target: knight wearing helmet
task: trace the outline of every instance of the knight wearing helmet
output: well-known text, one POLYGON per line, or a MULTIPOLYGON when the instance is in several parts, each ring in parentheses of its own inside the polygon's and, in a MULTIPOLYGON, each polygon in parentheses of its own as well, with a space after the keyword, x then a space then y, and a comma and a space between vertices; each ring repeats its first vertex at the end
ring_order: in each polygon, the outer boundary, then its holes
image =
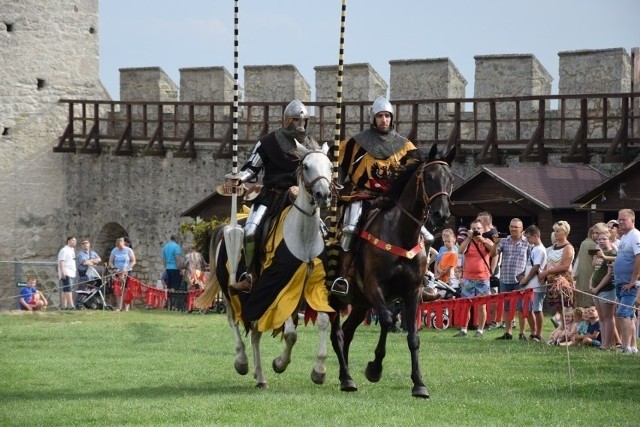
POLYGON ((306 106, 300 100, 293 100, 286 107, 283 114, 283 122, 282 127, 260 138, 255 145, 247 161, 237 174, 229 174, 224 178, 232 185, 240 185, 246 182, 257 182, 259 172, 264 171, 261 190, 254 200, 244 228, 244 249, 245 261, 249 274, 242 280, 232 286, 235 290, 248 292, 251 288, 252 280, 250 271, 254 271, 253 264, 256 248, 256 237, 266 216, 275 213, 290 188, 295 193, 297 183, 295 173, 300 161, 297 151, 300 145, 308 147, 308 137, 306 133, 309 116, 306 106))
MULTIPOLYGON (((341 143, 339 158, 340 179, 345 187, 340 199, 346 203, 343 212, 340 240, 341 254, 341 267, 340 276, 335 279, 331 287, 332 294, 345 295, 349 293, 349 284, 354 277, 355 269, 352 250, 354 239, 359 233, 358 224, 362 213, 373 200, 389 190, 399 167, 406 162, 406 155, 417 149, 413 143, 394 130, 392 105, 385 97, 379 96, 373 103, 370 110, 371 120, 370 128, 359 133, 348 140, 341 143)), ((423 227, 422 233, 433 241, 433 236, 423 227)))

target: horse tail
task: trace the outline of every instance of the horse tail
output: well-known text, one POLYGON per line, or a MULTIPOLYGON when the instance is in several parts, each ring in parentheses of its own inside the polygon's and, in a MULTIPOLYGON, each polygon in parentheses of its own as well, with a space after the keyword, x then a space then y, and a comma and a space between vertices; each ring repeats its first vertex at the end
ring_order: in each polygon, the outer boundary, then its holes
POLYGON ((210 308, 217 296, 220 290, 220 284, 214 272, 211 273, 205 283, 205 288, 203 293, 196 299, 195 304, 198 309, 205 309, 210 308))
POLYGON ((195 304, 198 309, 205 309, 210 308, 220 291, 221 286, 216 274, 218 248, 223 240, 223 226, 218 226, 212 233, 209 248, 210 270, 209 276, 204 285, 204 291, 200 296, 196 298, 195 304))

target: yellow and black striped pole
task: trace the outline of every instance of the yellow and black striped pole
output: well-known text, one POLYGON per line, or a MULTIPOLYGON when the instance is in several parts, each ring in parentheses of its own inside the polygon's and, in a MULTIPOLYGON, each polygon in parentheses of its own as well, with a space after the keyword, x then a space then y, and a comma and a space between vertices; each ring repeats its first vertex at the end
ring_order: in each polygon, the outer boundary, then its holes
MULTIPOLYGON (((333 169, 332 178, 334 183, 338 185, 339 175, 339 166, 338 162, 340 149, 340 143, 342 123, 343 85, 344 57, 344 46, 345 36, 347 0, 342 0, 338 64, 337 77, 336 111, 335 122, 333 152, 333 169)), ((338 212, 338 194, 337 189, 333 193, 330 209, 330 221, 329 234, 327 242, 328 246, 328 260, 327 283, 329 287, 338 272, 340 253, 337 240, 338 212)))

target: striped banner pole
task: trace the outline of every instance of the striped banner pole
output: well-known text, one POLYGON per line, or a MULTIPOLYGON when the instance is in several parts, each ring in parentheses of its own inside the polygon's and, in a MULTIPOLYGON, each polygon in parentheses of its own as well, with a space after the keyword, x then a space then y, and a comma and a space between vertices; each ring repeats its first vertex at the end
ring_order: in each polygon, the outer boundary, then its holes
MULTIPOLYGON (((342 0, 338 65, 337 78, 336 113, 335 122, 333 152, 333 169, 332 178, 334 183, 337 184, 339 177, 339 166, 338 162, 340 149, 340 143, 342 122, 343 90, 344 50, 347 0, 342 0)), ((338 194, 337 189, 333 193, 330 209, 330 223, 328 239, 328 260, 327 285, 329 286, 335 277, 339 268, 339 263, 340 253, 337 240, 338 212, 338 194)))
MULTIPOLYGON (((230 223, 224 229, 224 236, 229 264, 230 269, 229 274, 229 284, 236 284, 236 274, 241 255, 242 246, 244 238, 244 229, 237 223, 238 195, 237 186, 232 185, 232 196, 230 223)), ((232 128, 232 172, 234 176, 238 173, 238 100, 239 95, 238 70, 239 24, 239 0, 234 0, 234 94, 232 112, 233 117, 232 128)))
MULTIPOLYGON (((233 75, 234 83, 234 89, 232 113, 232 172, 234 175, 238 173, 238 106, 239 91, 238 60, 239 54, 238 50, 239 46, 239 0, 234 0, 234 71, 233 75)), ((232 218, 232 225, 237 224, 237 190, 235 186, 232 192, 232 206, 232 218)))

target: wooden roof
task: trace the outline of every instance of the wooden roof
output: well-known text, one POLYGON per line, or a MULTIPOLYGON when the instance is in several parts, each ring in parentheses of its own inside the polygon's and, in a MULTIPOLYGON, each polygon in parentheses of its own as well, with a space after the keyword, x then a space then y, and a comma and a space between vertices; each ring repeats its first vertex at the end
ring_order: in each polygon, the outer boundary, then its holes
POLYGON ((640 158, 625 167, 622 171, 605 180, 598 185, 581 194, 573 199, 572 203, 579 205, 579 209, 583 209, 595 211, 615 211, 624 208, 640 211, 640 158))
POLYGON ((594 188, 607 177, 589 165, 578 165, 560 166, 544 165, 542 166, 493 167, 485 167, 452 192, 453 209, 454 215, 470 215, 471 210, 475 212, 485 210, 507 214, 521 215, 542 210, 546 211, 562 209, 572 209, 577 206, 572 202, 574 198, 594 188))

